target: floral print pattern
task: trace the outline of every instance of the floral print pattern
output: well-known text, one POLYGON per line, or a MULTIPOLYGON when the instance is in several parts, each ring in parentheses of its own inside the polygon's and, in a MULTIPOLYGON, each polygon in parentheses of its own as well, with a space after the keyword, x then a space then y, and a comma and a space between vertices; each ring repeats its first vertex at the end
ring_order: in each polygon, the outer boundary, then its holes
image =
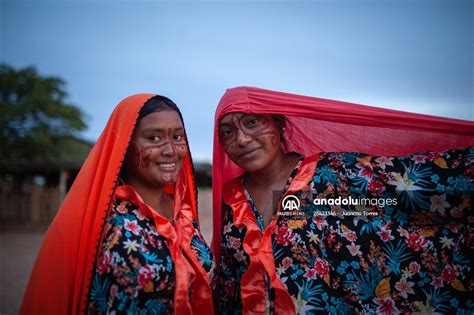
MULTIPOLYGON (((233 223, 233 215, 231 207, 224 203, 223 206, 223 220, 224 224, 223 227, 220 268, 220 275, 217 288, 219 292, 217 308, 217 314, 242 314, 242 307, 240 287, 240 281, 242 276, 248 269, 250 262, 249 258, 243 248, 243 241, 245 237, 245 227, 237 228, 233 223)), ((244 188, 245 193, 252 211, 255 216, 257 224, 262 232, 264 231, 263 219, 257 208, 249 192, 244 188)), ((268 277, 265 277, 265 282, 267 286, 267 297, 266 305, 267 313, 272 313, 274 308, 273 302, 274 296, 273 290, 270 286, 268 277)), ((291 174, 282 193, 286 191, 290 185, 291 181, 297 173, 299 167, 303 161, 303 157, 301 157, 291 174)))
MULTIPOLYGON (((157 232, 151 219, 144 215, 137 206, 130 202, 117 199, 107 218, 104 230, 103 239, 96 261, 89 293, 88 312, 95 314, 112 313, 110 312, 133 314, 172 314, 173 310, 175 279, 175 268, 164 237, 157 232)), ((201 233, 198 224, 194 221, 194 235, 191 241, 191 248, 208 274, 211 285, 215 282, 215 263, 214 258, 201 233)))
MULTIPOLYGON (((359 153, 321 153, 313 178, 306 187, 295 194, 301 201, 302 215, 280 215, 272 235, 273 251, 277 275, 292 297, 298 314, 332 313, 337 314, 398 314, 402 313, 421 314, 472 314, 474 310, 474 276, 472 255, 474 236, 472 205, 474 194, 474 147, 440 152, 428 152, 399 157, 371 156, 359 153), (315 199, 332 201, 342 199, 366 200, 365 204, 315 204, 315 199)), ((245 236, 245 228, 237 229, 233 224, 232 207, 224 204, 221 274, 218 284, 220 296, 219 313, 224 314, 238 314, 242 311, 239 282, 249 265, 248 257, 241 245, 245 236)), ((258 218, 258 211, 249 199, 254 215, 258 218)))

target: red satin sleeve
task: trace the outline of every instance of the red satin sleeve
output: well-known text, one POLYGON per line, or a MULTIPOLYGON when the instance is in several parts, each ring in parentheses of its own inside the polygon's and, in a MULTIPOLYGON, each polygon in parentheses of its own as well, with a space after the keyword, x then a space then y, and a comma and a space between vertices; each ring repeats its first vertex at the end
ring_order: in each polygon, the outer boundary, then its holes
MULTIPOLYGON (((223 198, 225 203, 231 207, 234 214, 234 225, 238 227, 245 226, 246 230, 246 234, 243 243, 243 247, 250 259, 250 263, 249 267, 242 277, 241 282, 241 291, 243 314, 264 314, 266 311, 265 299, 266 295, 265 274, 269 275, 271 287, 275 290, 275 314, 296 314, 295 306, 289 293, 284 285, 277 276, 272 249, 272 237, 277 221, 277 216, 274 217, 263 233, 260 229, 248 202, 243 187, 242 178, 238 178, 231 181, 225 186, 223 198)), ((289 188, 282 198, 305 187, 308 183, 313 175, 316 168, 317 162, 319 156, 315 155, 307 158, 303 161, 289 188)))
POLYGON ((176 283, 174 301, 174 310, 175 314, 213 314, 212 294, 205 270, 201 266, 197 258, 190 248, 190 243, 193 236, 194 230, 192 223, 193 213, 190 207, 183 203, 179 209, 175 209, 175 216, 173 223, 156 212, 156 211, 146 204, 131 186, 125 185, 117 188, 115 194, 117 198, 129 201, 137 205, 144 214, 153 219, 157 232, 166 239, 166 242, 175 266, 175 271, 176 283), (189 295, 190 288, 193 297, 190 301, 189 295))

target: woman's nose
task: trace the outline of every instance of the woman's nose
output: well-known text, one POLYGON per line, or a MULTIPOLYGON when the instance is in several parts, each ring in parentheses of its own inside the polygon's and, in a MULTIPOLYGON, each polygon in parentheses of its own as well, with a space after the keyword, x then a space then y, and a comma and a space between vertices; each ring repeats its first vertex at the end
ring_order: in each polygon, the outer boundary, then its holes
POLYGON ((237 143, 242 146, 247 145, 250 141, 251 143, 252 137, 243 131, 239 128, 237 130, 237 143))
POLYGON ((176 149, 174 145, 171 141, 169 141, 165 143, 162 148, 162 155, 168 156, 172 156, 176 154, 176 149))

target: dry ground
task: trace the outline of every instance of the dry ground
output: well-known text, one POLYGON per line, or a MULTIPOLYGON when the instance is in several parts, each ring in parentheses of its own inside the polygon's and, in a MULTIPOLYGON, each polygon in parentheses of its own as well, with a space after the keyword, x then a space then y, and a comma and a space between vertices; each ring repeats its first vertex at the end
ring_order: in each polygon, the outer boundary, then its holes
MULTIPOLYGON (((0 282, 0 315, 13 314, 17 314, 33 265, 47 227, 20 227, 16 226, 0 230, 0 271, 1 275, 0 282)), ((210 244, 212 233, 212 198, 210 189, 200 189, 199 194, 199 209, 201 229, 206 241, 210 244)))

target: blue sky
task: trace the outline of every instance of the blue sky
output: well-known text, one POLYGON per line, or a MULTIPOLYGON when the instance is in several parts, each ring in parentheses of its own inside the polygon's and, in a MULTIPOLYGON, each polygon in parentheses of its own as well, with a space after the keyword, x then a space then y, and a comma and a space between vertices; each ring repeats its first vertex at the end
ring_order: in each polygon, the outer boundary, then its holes
POLYGON ((474 46, 474 1, 409 1, 405 0, 343 1, 296 1, 216 2, 196 1, 192 2, 132 1, 46 1, 0 0, 0 60, 16 67, 35 65, 41 74, 60 76, 66 81, 70 101, 87 112, 89 129, 81 135, 88 140, 96 140, 116 104, 127 95, 142 92, 158 93, 172 98, 182 109, 194 158, 199 161, 210 161, 212 154, 212 134, 214 110, 225 89, 236 86, 247 85, 294 93, 441 116, 474 120, 474 46))

